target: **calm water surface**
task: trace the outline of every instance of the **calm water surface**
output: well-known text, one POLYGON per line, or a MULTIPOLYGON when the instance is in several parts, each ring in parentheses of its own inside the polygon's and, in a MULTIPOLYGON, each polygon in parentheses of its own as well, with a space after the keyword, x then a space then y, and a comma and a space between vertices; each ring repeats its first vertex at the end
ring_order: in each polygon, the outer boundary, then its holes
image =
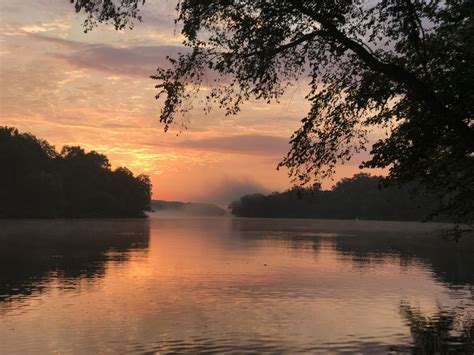
POLYGON ((149 220, 60 221, 0 221, 0 354, 76 353, 233 352, 277 353, 314 352, 444 352, 473 353, 474 320, 474 238, 466 238, 458 244, 441 239, 438 231, 443 225, 385 222, 258 219, 162 219, 153 217, 149 220))

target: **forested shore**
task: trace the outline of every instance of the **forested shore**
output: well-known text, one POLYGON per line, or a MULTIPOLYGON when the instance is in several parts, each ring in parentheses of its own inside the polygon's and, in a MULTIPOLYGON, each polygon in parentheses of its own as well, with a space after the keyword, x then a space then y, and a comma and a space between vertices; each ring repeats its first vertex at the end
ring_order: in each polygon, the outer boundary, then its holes
MULTIPOLYGON (((277 218, 307 218, 340 219, 390 220, 411 221, 422 221, 430 218, 438 203, 436 196, 415 189, 414 185, 382 187, 382 177, 365 174, 358 174, 350 178, 343 179, 330 190, 322 190, 319 185, 309 188, 295 187, 284 192, 275 192, 269 195, 259 194, 246 195, 228 205, 233 216, 244 217, 277 218)), ((447 220, 442 216, 436 216, 436 220, 447 220)))
POLYGON ((132 172, 124 167, 112 169, 107 156, 94 151, 87 152, 79 146, 64 146, 59 153, 47 142, 28 133, 20 133, 17 129, 10 127, 0 127, 0 166, 2 167, 0 177, 0 218, 62 218, 137 217, 145 217, 145 211, 150 210, 151 192, 151 184, 147 175, 134 176, 132 172))

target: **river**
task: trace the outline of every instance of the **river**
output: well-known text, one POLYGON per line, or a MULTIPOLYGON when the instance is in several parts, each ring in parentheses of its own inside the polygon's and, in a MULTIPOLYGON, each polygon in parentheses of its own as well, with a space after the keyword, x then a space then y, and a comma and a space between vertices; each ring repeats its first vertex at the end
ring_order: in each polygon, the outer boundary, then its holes
POLYGON ((323 220, 202 218, 158 218, 154 216, 147 220, 116 220, 0 221, 0 354, 54 353, 75 354, 110 353, 140 353, 233 352, 237 353, 356 352, 472 352, 474 331, 474 238, 465 237, 458 243, 440 237, 446 225, 420 223, 323 220))

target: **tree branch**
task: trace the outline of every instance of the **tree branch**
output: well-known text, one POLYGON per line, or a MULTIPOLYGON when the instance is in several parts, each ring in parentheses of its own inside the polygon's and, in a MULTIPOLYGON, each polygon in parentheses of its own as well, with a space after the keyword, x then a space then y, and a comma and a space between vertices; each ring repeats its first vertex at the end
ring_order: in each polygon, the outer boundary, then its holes
POLYGON ((466 118, 460 116, 447 108, 439 101, 434 92, 430 89, 414 75, 402 67, 392 63, 385 63, 371 53, 362 45, 356 41, 349 38, 342 32, 328 19, 311 9, 307 8, 301 0, 289 0, 294 8, 314 20, 320 23, 326 33, 348 49, 355 53, 369 68, 377 72, 383 73, 396 82, 400 83, 408 87, 415 96, 424 101, 434 109, 444 120, 448 126, 456 132, 463 140, 472 152, 474 149, 474 131, 462 121, 466 118))
POLYGON ((268 56, 272 56, 285 51, 290 48, 295 47, 305 42, 309 41, 318 36, 323 36, 324 34, 322 30, 317 30, 310 33, 301 36, 301 37, 294 40, 288 43, 272 49, 257 51, 249 52, 239 57, 242 58, 247 58, 253 56, 261 56, 259 55, 268 56))

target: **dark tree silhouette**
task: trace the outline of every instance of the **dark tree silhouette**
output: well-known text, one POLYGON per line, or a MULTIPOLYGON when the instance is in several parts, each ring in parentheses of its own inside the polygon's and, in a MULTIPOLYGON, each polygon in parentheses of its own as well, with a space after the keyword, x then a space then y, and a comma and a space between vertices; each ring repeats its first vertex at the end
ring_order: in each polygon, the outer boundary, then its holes
MULTIPOLYGON (((415 180, 445 196, 444 207, 457 221, 474 222, 474 64, 474 4, 471 0, 448 1, 381 0, 374 2, 355 1, 247 0, 181 0, 177 6, 177 22, 181 27, 187 51, 171 61, 172 69, 160 68, 153 78, 157 80, 158 97, 165 96, 161 117, 166 130, 178 114, 191 107, 188 103, 208 80, 206 73, 212 71, 217 74, 210 91, 202 97, 207 109, 215 103, 229 114, 238 113, 242 103, 254 98, 270 102, 281 97, 288 85, 302 78, 310 78, 307 99, 311 104, 311 109, 291 139, 291 150, 279 166, 286 166, 297 182, 308 184, 331 175, 337 163, 349 160, 354 153, 366 148, 368 130, 383 127, 390 135, 374 144, 371 151, 372 159, 363 163, 364 167, 390 167, 387 182, 400 183, 415 180)), ((84 29, 89 30, 98 22, 112 22, 117 29, 129 26, 134 18, 139 20, 139 6, 144 4, 143 0, 112 1, 70 0, 78 12, 83 11, 89 14, 84 29)))
POLYGON ((16 129, 9 127, 0 128, 0 164, 1 168, 0 179, 0 217, 11 217, 15 218, 30 217, 50 218, 55 217, 143 217, 145 211, 150 210, 151 196, 151 184, 147 175, 140 175, 136 177, 126 168, 118 168, 112 171, 107 157, 94 151, 86 152, 81 148, 65 146, 59 155, 47 141, 38 139, 29 133, 19 133, 16 129))
POLYGON ((26 133, 21 134, 14 128, 5 127, 0 129, 0 216, 17 217, 23 216, 28 217, 53 217, 58 215, 62 199, 61 194, 61 183, 55 173, 55 161, 58 156, 53 147, 43 140, 38 139, 30 134, 26 133))
POLYGON ((332 190, 324 191, 317 185, 310 189, 296 187, 281 193, 275 192, 269 195, 255 194, 243 196, 239 201, 232 202, 229 207, 233 215, 243 217, 307 218, 346 219, 389 220, 411 220, 420 221, 426 219, 437 203, 437 199, 432 195, 421 193, 415 196, 410 192, 410 186, 398 187, 394 186, 381 189, 380 184, 383 177, 364 174, 358 174, 350 178, 346 178, 337 183, 332 190))

